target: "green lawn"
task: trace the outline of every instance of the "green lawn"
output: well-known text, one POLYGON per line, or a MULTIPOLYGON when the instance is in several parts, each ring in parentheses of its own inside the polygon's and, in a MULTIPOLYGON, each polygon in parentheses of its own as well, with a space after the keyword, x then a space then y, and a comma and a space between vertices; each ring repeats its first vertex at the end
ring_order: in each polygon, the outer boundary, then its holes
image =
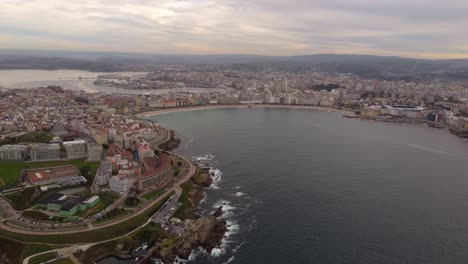
POLYGON ((18 181, 19 175, 25 163, 2 162, 1 162, 0 165, 0 177, 6 186, 14 184, 18 181))
POLYGON ((159 197, 160 195, 164 193, 165 189, 161 189, 159 190, 155 190, 151 192, 147 193, 141 196, 145 199, 149 201, 150 200, 154 199, 155 197, 159 197))
POLYGON ((110 239, 127 234, 128 233, 144 224, 174 193, 171 193, 158 203, 139 215, 134 217, 127 221, 107 228, 74 234, 50 235, 32 235, 16 233, 4 230, 0 230, 0 235, 4 237, 14 238, 15 239, 26 242, 37 242, 51 244, 70 244, 94 242, 98 242, 103 240, 110 239))
POLYGON ((63 259, 57 260, 51 263, 54 264, 74 264, 74 262, 69 258, 65 258, 63 259))
POLYGON ((48 253, 47 253, 39 255, 30 259, 28 264, 38 264, 49 261, 55 259, 57 257, 56 253, 52 252, 48 253))
POLYGON ((84 175, 88 180, 90 184, 94 177, 99 166, 99 162, 87 162, 83 160, 72 160, 70 161, 59 161, 37 162, 0 162, 0 177, 6 186, 12 185, 18 182, 18 180, 20 173, 23 168, 39 168, 56 166, 67 165, 69 164, 77 166, 78 168, 89 167, 90 169, 90 175, 84 175))
POLYGON ((180 197, 178 201, 182 204, 174 213, 173 216, 182 220, 193 218, 195 211, 194 205, 192 203, 190 199, 190 193, 193 189, 192 183, 193 182, 189 181, 181 185, 182 189, 182 192, 180 197))
POLYGON ((39 253, 41 252, 45 252, 56 248, 54 247, 49 245, 43 244, 24 244, 24 246, 21 252, 21 260, 23 260, 28 257, 39 253))
POLYGON ((22 216, 28 218, 35 219, 41 221, 48 221, 50 217, 46 214, 42 212, 38 211, 24 211, 23 213, 22 211, 22 216))
MULTIPOLYGON (((11 261, 10 263, 21 263, 27 257, 43 252, 51 250, 57 248, 46 244, 34 244, 22 243, 14 241, 8 239, 0 238, 0 252, 3 252, 5 257, 11 261)), ((4 263, 1 260, 0 263, 4 263)))

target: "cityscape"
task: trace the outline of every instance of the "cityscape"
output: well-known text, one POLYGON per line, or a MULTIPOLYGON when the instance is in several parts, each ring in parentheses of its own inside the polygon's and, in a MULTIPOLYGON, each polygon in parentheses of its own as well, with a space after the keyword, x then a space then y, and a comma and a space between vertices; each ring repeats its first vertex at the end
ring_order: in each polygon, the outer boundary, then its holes
POLYGON ((459 0, 433 1, 300 0, 289 2, 274 0, 186 0, 132 1, 89 0, 80 2, 5 0, 0 5, 0 107, 0 264, 193 264, 308 263, 412 264, 465 263, 468 258, 468 67, 468 38, 461 33, 467 24, 468 5, 459 0))

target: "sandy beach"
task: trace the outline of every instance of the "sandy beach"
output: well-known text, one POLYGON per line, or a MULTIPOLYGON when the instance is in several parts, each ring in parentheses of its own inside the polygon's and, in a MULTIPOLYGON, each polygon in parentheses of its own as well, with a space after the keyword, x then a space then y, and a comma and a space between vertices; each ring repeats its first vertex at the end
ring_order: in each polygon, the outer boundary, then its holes
POLYGON ((339 112, 345 114, 354 114, 354 112, 345 110, 326 107, 312 106, 285 105, 278 105, 257 104, 253 105, 219 105, 197 106, 185 107, 175 108, 159 109, 157 110, 144 112, 136 114, 137 117, 145 117, 178 112, 197 111, 204 110, 223 109, 240 108, 244 109, 259 108, 266 108, 289 109, 298 109, 317 110, 324 111, 339 112))

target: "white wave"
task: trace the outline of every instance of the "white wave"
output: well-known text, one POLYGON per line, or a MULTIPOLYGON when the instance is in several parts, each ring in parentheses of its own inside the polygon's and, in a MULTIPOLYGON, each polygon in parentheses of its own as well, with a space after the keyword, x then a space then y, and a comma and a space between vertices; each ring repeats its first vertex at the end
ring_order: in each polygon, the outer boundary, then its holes
POLYGON ((187 260, 182 259, 177 256, 176 257, 173 263, 176 264, 184 264, 188 262, 187 260))
POLYGON ((232 206, 230 201, 224 200, 220 200, 214 204, 213 207, 214 208, 216 209, 222 206, 223 215, 221 216, 224 218, 228 218, 232 216, 233 216, 233 212, 236 208, 233 206, 232 206))
POLYGON ((222 247, 215 247, 217 248, 212 249, 211 254, 212 257, 218 257, 224 254, 225 253, 225 249, 222 247))
POLYGON ((236 186, 235 189, 240 189, 240 186, 236 186))
POLYGON ((198 256, 202 255, 206 255, 208 254, 204 248, 200 247, 197 249, 192 250, 192 251, 187 261, 194 261, 198 256))
POLYGON ((198 162, 208 161, 212 161, 214 159, 214 155, 213 155, 209 153, 208 153, 204 155, 202 155, 197 157, 196 160, 198 162))
POLYGON ((408 144, 408 146, 416 148, 421 150, 437 153, 446 155, 450 153, 447 152, 433 149, 428 148, 418 145, 412 144, 408 144))
POLYGON ((228 220, 226 221, 227 225, 227 230, 228 230, 225 234, 225 238, 228 238, 234 234, 238 233, 240 229, 240 226, 235 222, 231 220, 228 220))
POLYGON ((256 219, 254 217, 254 220, 253 218, 249 224, 248 228, 248 232, 250 232, 256 227, 257 223, 256 219))
POLYGON ((240 197, 245 196, 243 195, 247 195, 245 193, 241 192, 237 192, 235 195, 235 196, 240 197))
POLYGON ((234 256, 231 256, 227 261, 222 264, 228 264, 233 262, 235 258, 234 256))
POLYGON ((210 176, 211 177, 213 181, 211 187, 213 189, 219 189, 219 183, 222 179, 222 177, 223 173, 218 169, 210 168, 209 172, 210 176))
POLYGON ((235 253, 246 243, 244 242, 241 243, 232 250, 233 252, 234 253, 235 253))

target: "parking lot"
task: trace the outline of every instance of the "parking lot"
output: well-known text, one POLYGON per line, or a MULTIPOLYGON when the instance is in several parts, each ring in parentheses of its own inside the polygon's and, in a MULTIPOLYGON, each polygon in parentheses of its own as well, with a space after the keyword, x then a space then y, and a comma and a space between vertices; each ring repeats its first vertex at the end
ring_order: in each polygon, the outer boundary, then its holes
POLYGON ((185 225, 181 222, 182 223, 171 223, 171 218, 173 214, 178 208, 180 205, 177 200, 178 200, 178 196, 174 195, 161 207, 159 211, 154 214, 151 218, 151 221, 160 224, 162 228, 163 228, 167 231, 180 236, 184 235, 186 233, 186 229, 185 225))

